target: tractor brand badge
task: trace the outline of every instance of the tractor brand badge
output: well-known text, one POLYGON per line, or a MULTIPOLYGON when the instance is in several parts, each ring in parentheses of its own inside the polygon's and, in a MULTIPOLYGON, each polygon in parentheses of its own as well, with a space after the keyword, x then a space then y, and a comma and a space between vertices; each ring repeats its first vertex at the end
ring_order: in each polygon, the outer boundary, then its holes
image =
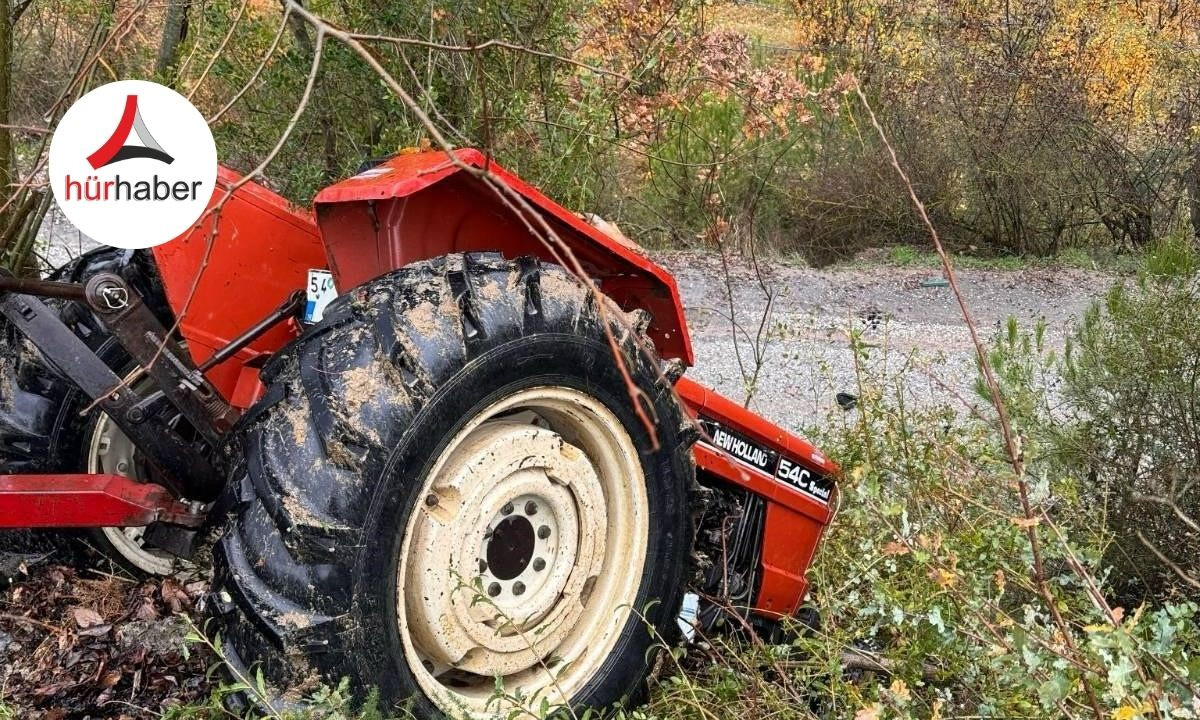
POLYGON ((147 81, 118 81, 98 87, 80 98, 65 114, 54 133, 49 154, 49 172, 52 191, 63 214, 82 232, 100 243, 130 249, 153 247, 182 235, 202 216, 210 201, 216 181, 217 155, 212 133, 200 112, 183 96, 166 87, 147 81))
POLYGON ((698 421, 707 435, 699 442, 724 452, 744 464, 767 475, 824 503, 828 503, 832 495, 833 483, 829 478, 807 468, 797 460, 791 459, 732 430, 715 421, 702 417, 698 421))

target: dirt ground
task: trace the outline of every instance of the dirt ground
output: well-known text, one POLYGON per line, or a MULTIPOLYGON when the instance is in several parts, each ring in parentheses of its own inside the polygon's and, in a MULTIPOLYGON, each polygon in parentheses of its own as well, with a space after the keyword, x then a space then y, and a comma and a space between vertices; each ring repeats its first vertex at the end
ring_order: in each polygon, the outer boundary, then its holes
POLYGON ((203 647, 187 644, 184 639, 191 629, 187 616, 207 586, 202 580, 167 578, 140 583, 102 569, 106 563, 92 558, 73 568, 48 563, 10 569, 16 582, 0 593, 0 718, 40 718, 48 720, 157 717, 168 707, 206 699, 211 683, 205 672, 213 660, 203 647))

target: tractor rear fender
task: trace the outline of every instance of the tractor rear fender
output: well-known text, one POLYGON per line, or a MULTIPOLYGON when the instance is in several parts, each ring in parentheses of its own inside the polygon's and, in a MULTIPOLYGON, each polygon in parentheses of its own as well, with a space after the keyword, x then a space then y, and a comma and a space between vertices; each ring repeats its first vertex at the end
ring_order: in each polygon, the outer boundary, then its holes
MULTIPOLYGON (((579 267, 625 310, 644 309, 652 316, 648 333, 662 358, 677 358, 690 366, 694 360, 678 291, 671 275, 644 255, 633 242, 604 233, 472 149, 455 153, 465 169, 439 151, 402 155, 323 190, 315 199, 315 215, 256 183, 244 183, 228 199, 224 196, 242 178, 222 166, 209 210, 189 232, 153 250, 172 310, 183 318, 180 329, 197 364, 277 308, 291 292, 307 285, 307 270, 329 268, 339 289, 346 290, 408 264, 456 252, 498 251, 511 258, 529 254, 568 268, 579 267), (549 243, 540 239, 546 226, 554 231, 549 243)), ((248 408, 260 391, 255 368, 270 354, 298 335, 296 326, 279 325, 207 375, 235 407, 248 408)))
POLYGON ((456 252, 498 251, 508 257, 531 255, 572 270, 580 268, 624 310, 645 309, 652 319, 647 333, 664 359, 678 358, 690 367, 693 356, 680 298, 673 278, 630 241, 604 233, 515 176, 475 149, 455 150, 456 161, 443 152, 425 152, 397 156, 321 191, 313 202, 337 287, 347 289, 407 264, 456 252))

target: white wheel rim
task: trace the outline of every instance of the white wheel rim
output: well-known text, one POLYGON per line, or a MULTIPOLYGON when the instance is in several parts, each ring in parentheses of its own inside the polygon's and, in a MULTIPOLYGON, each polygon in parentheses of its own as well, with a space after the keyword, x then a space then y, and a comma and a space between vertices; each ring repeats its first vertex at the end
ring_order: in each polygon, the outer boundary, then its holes
MULTIPOLYGON (((136 458, 136 447, 120 428, 105 414, 101 414, 94 426, 89 443, 87 456, 88 472, 123 475, 139 482, 145 482, 136 458)), ((175 569, 175 558, 164 552, 146 548, 143 539, 145 527, 105 527, 100 529, 106 539, 123 558, 138 569, 153 575, 167 575, 175 569)))
POLYGON ((633 610, 647 552, 648 510, 645 483, 637 449, 617 417, 599 401, 577 390, 561 387, 537 387, 516 393, 481 412, 449 443, 426 480, 405 532, 398 575, 398 625, 409 665, 423 690, 444 712, 475 717, 494 716, 517 707, 561 706, 580 690, 603 664, 633 610))

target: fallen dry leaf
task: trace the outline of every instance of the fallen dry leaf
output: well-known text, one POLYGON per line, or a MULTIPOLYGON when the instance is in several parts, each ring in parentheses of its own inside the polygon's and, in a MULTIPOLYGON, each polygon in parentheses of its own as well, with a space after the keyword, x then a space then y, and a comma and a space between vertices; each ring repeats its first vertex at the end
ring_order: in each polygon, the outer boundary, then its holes
POLYGON ((107 672, 100 678, 98 685, 102 688, 111 688, 119 682, 122 676, 122 671, 115 669, 107 672))
POLYGON ((73 610, 73 616, 76 623, 79 628, 84 629, 95 627, 104 624, 103 618, 94 609, 78 607, 73 610))
POLYGON ((941 568, 934 568, 929 571, 928 577, 936 583, 940 587, 945 588, 954 585, 957 580, 957 574, 941 568))
POLYGON ((167 577, 163 580, 160 586, 160 592, 162 599, 170 609, 172 613, 179 613, 192 608, 192 601, 185 589, 175 579, 167 577))
POLYGON ((873 703, 873 704, 859 709, 854 716, 854 720, 878 720, 883 707, 878 703, 873 703))

